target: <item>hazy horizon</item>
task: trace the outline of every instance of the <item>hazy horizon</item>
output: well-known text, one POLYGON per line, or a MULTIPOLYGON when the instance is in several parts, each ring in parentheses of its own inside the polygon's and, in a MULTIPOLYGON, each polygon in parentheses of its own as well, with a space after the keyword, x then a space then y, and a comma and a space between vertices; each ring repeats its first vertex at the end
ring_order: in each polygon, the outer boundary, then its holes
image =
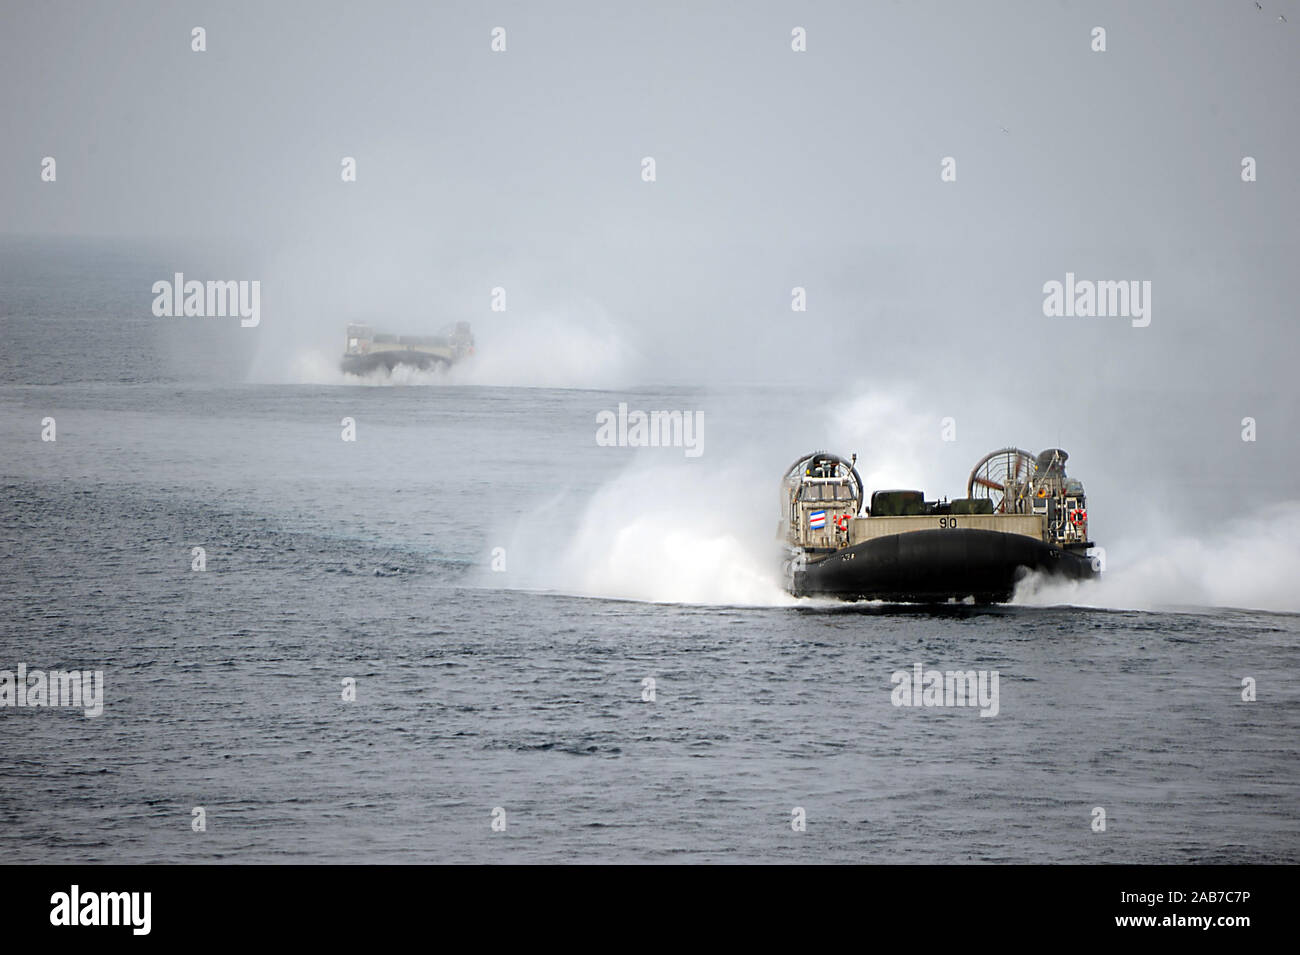
MULTIPOLYGON (((413 333, 468 319, 480 344, 474 363, 435 383, 604 390, 683 388, 724 397, 735 388, 791 389, 788 406, 820 396, 825 408, 735 405, 737 430, 788 454, 825 444, 938 493, 960 493, 967 468, 994 446, 1063 447, 1111 520, 1180 526, 1254 515, 1298 498, 1295 265, 1300 256, 1300 188, 1287 162, 1300 152, 1300 127, 1288 97, 1300 84, 1294 4, 841 4, 633 7, 389 3, 363 7, 9 4, 0 44, 0 104, 9 134, 0 144, 1 309, 7 322, 31 321, 52 287, 99 287, 102 320, 75 343, 91 349, 110 322, 128 324, 167 378, 295 385, 344 384, 337 362, 347 321, 413 333), (178 272, 194 279, 261 281, 261 322, 153 317, 151 285, 178 272), (1044 287, 1071 274, 1086 281, 1151 283, 1146 325, 1128 317, 1047 317, 1044 287), (941 443, 941 420, 953 417, 958 441, 941 443), (57 180, 41 181, 44 156, 57 159, 57 180), (206 51, 191 50, 192 27, 206 29, 206 51), (343 157, 356 159, 356 182, 342 179, 343 157), (1255 160, 1257 180, 1242 181, 1243 156, 1255 160), (793 288, 806 290, 806 311, 792 311, 793 288), (491 50, 495 27, 506 29, 506 51, 491 50), (806 30, 806 51, 792 50, 794 28, 806 30), (495 288, 506 290, 506 311, 492 311, 495 288), (645 156, 655 158, 655 181, 641 178, 645 156), (1092 50, 1096 26, 1105 28, 1106 51, 1092 50), (1245 418, 1256 422, 1257 440, 1242 441, 1245 418)), ((38 367, 11 354, 12 381, 40 380, 38 367)))

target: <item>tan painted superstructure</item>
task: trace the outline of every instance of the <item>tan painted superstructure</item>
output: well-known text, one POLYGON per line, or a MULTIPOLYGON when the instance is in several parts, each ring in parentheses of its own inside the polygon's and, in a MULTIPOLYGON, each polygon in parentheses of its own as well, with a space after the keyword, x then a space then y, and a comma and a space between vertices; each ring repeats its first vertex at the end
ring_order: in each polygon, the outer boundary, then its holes
MULTIPOLYGON (((777 535, 796 548, 840 549, 878 538, 917 531, 967 529, 1013 534, 1060 546, 1087 543, 1087 529, 1082 484, 1066 481, 1063 468, 1064 452, 1054 451, 1048 466, 1033 472, 1032 456, 1013 448, 994 453, 1015 453, 1029 459, 1018 472, 1029 476, 1023 481, 1009 484, 1014 497, 1003 510, 992 513, 951 513, 947 500, 923 506, 940 512, 906 516, 861 514, 863 493, 853 466, 856 456, 828 474, 799 473, 799 466, 788 473, 782 491, 787 514, 777 535), (813 515, 824 511, 824 527, 813 527, 813 515), (1073 513, 1083 516, 1079 522, 1068 519, 1073 513)), ((972 474, 970 488, 981 482, 988 487, 992 482, 972 474)), ((914 492, 919 509, 923 495, 914 492)))
POLYGON ((965 528, 1023 535, 1038 540, 1045 540, 1045 525, 1043 516, 1028 514, 988 514, 982 515, 939 515, 887 517, 858 517, 849 522, 849 545, 878 537, 921 530, 965 528))
POLYGON ((828 502, 802 502, 798 509, 803 512, 794 527, 782 526, 779 530, 780 537, 788 537, 792 529, 797 533, 799 546, 819 548, 837 548, 855 545, 875 538, 923 530, 974 529, 1021 535, 1037 540, 1047 540, 1045 517, 1039 514, 941 515, 875 517, 851 517, 844 532, 837 529, 835 518, 845 513, 844 508, 836 512, 834 503, 828 502), (821 509, 827 510, 826 528, 820 531, 809 529, 807 512, 821 509))

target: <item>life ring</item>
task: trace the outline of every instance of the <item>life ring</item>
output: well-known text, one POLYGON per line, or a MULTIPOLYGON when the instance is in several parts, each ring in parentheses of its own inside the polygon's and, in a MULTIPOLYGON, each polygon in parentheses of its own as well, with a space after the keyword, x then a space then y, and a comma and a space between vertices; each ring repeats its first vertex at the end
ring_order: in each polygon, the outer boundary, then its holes
POLYGON ((1075 526, 1081 526, 1087 523, 1087 514, 1085 510, 1079 509, 1073 509, 1070 513, 1070 522, 1075 526))
POLYGON ((836 517, 835 522, 836 529, 842 532, 846 530, 851 519, 850 514, 842 514, 836 517))
POLYGON ((1045 498, 1047 495, 1047 489, 1044 487, 1039 487, 1037 491, 1037 498, 1045 498))

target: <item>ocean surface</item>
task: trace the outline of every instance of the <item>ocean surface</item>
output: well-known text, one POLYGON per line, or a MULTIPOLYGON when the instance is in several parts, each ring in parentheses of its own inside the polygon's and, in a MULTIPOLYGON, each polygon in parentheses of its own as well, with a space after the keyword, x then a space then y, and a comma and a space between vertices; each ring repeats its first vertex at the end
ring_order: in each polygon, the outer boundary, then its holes
POLYGON ((1011 605, 922 607, 794 601, 780 591, 775 540, 780 469, 829 435, 789 409, 817 406, 811 391, 757 386, 528 387, 465 377, 350 380, 330 369, 336 354, 309 352, 284 375, 249 373, 251 331, 232 320, 155 319, 148 286, 171 272, 100 246, 61 250, 10 242, 0 259, 0 668, 102 670, 103 715, 73 709, 0 707, 0 859, 6 862, 866 862, 1300 862, 1300 619, 1283 593, 1262 610, 1203 605, 1200 591, 1158 591, 1170 578, 1110 550, 1112 590, 1028 593, 1011 605), (620 405, 704 412, 703 449, 600 447, 595 415, 620 405), (999 709, 895 707, 891 674, 914 667, 998 671, 999 709), (1258 699, 1241 699, 1247 677, 1258 699))

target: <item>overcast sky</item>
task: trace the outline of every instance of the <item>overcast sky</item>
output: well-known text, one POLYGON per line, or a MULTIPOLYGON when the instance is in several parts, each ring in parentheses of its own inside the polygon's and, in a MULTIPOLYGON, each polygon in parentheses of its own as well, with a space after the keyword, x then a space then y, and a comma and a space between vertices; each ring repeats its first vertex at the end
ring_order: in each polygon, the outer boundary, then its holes
MULTIPOLYGON (((840 3, 17 3, 5 0, 0 43, 0 231, 146 238, 195 237, 234 251, 245 273, 192 277, 262 279, 265 341, 314 336, 334 343, 346 319, 407 326, 470 318, 481 334, 530 325, 558 341, 614 338, 632 381, 908 381, 951 399, 995 394, 1018 405, 1040 390, 1063 408, 1107 394, 1192 392, 1233 423, 1256 401, 1276 428, 1294 426, 1300 134, 1300 4, 1289 2, 1049 3, 882 2, 840 3), (1126 318, 1045 318, 1042 285, 1070 271, 1089 279, 1152 281, 1151 325, 1135 329, 1126 318), (508 314, 489 311, 490 289, 507 288, 508 314), (57 158, 57 183, 39 181, 43 156, 57 158), (341 182, 341 157, 356 157, 358 181, 341 182), (792 287, 807 288, 807 312, 791 311, 792 287), (1244 156, 1256 158, 1258 182, 1241 181, 1244 156), (191 51, 192 27, 205 27, 207 52, 191 51), (956 159, 956 182, 940 181, 942 158, 956 159), (807 52, 791 50, 792 28, 806 28, 807 52), (495 26, 506 28, 506 52, 489 49, 495 26), (656 159, 656 182, 641 180, 644 156, 656 159), (1096 26, 1106 28, 1106 52, 1091 50, 1096 26)), ((203 272, 203 260, 176 255, 173 265, 203 272)))

